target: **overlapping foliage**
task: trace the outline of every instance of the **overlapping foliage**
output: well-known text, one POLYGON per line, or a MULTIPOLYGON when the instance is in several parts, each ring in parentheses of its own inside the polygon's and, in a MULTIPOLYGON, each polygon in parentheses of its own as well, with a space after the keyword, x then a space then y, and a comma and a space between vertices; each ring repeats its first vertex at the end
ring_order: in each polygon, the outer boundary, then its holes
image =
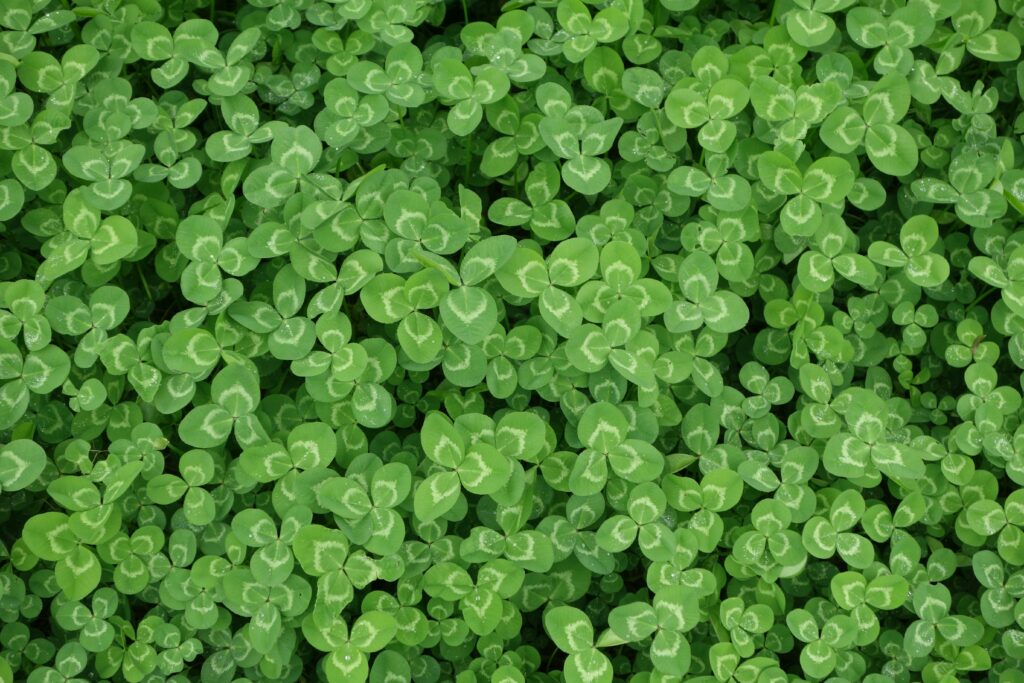
POLYGON ((113 0, 0 0, 0 682, 481 683, 781 683, 815 681, 886 683, 1024 680, 1024 438, 1020 376, 1024 363, 1024 63, 1024 0, 462 0, 113 0))

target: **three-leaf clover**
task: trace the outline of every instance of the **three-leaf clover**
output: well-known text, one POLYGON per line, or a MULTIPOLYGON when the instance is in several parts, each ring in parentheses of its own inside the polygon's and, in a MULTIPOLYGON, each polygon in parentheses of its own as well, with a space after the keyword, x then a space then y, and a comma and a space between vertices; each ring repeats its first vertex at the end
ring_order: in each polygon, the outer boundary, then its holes
POLYGON ((657 591, 652 603, 634 602, 613 608, 608 615, 609 630, 602 634, 598 641, 600 646, 643 641, 653 636, 649 650, 649 655, 657 671, 665 675, 676 676, 685 676, 691 667, 691 646, 685 634, 696 626, 701 616, 697 594, 682 585, 657 591))
POLYGON ((915 2, 894 10, 887 16, 873 7, 853 7, 847 15, 847 29, 852 40, 863 47, 871 49, 880 48, 873 56, 873 66, 876 72, 883 75, 890 72, 897 72, 907 76, 913 66, 914 60, 912 49, 928 40, 935 28, 935 22, 925 3, 915 2))
POLYGON ((668 94, 665 101, 665 113, 669 121, 685 129, 699 128, 697 139, 701 147, 708 152, 725 153, 735 140, 737 133, 736 124, 729 120, 738 115, 747 105, 749 96, 746 86, 739 80, 732 78, 724 78, 715 82, 703 93, 696 80, 678 82, 668 94))
POLYGON ((457 503, 463 488, 467 491, 479 495, 493 494, 506 484, 512 470, 512 465, 508 458, 492 445, 479 441, 467 441, 457 426, 440 412, 433 412, 425 418, 420 436, 425 456, 438 466, 440 471, 434 471, 416 486, 414 498, 414 506, 416 517, 423 521, 430 521, 447 513, 457 503))
POLYGON ((408 496, 412 487, 412 475, 404 464, 395 462, 382 465, 374 471, 368 483, 368 490, 361 480, 354 481, 349 477, 336 477, 327 479, 316 488, 317 503, 335 514, 339 519, 338 527, 345 532, 351 542, 381 556, 390 555, 398 551, 405 537, 405 526, 401 517, 395 510, 408 496))
POLYGON ((666 327, 673 332, 685 332, 700 329, 703 325, 716 332, 729 333, 742 329, 749 322, 750 312, 740 296, 728 289, 718 290, 719 272, 714 260, 705 252, 695 251, 679 262, 678 275, 683 300, 676 301, 665 314, 666 327))
MULTIPOLYGON (((360 61, 351 66, 346 75, 347 83, 358 92, 391 102, 402 107, 418 107, 426 98, 425 92, 419 81, 423 67, 423 58, 419 49, 411 43, 402 43, 389 48, 383 68, 371 61, 360 61)), ((377 102, 372 98, 363 98, 363 102, 377 102)), ((326 91, 325 102, 330 103, 326 91)))
POLYGON ((444 59, 435 64, 433 70, 433 84, 443 101, 451 103, 447 118, 448 127, 456 136, 467 136, 477 128, 483 118, 484 106, 498 101, 508 93, 510 86, 508 76, 502 71, 490 65, 484 65, 477 68, 474 73, 461 61, 453 59, 444 59))
POLYGON ((766 189, 789 198, 782 208, 779 218, 783 228, 789 235, 808 237, 816 233, 824 220, 822 206, 841 204, 854 185, 855 175, 848 162, 840 157, 826 156, 818 159, 802 170, 786 155, 776 151, 768 151, 758 157, 757 166, 759 176, 766 189))
POLYGON ((556 14, 559 23, 567 34, 566 39, 562 46, 562 52, 568 61, 575 63, 581 62, 601 43, 610 43, 620 39, 628 32, 630 27, 629 18, 620 8, 613 6, 605 7, 592 16, 586 5, 580 0, 560 0, 557 5, 556 14))
POLYGON ((174 504, 180 498, 185 519, 194 526, 204 526, 212 522, 216 515, 216 503, 210 492, 203 487, 213 481, 215 474, 215 465, 212 456, 204 450, 194 449, 182 454, 177 465, 180 476, 167 473, 158 475, 147 481, 146 490, 148 497, 155 503, 162 505, 174 504))
POLYGON ((211 383, 210 402, 192 408, 184 417, 178 427, 178 434, 186 444, 200 449, 217 447, 225 443, 232 432, 240 445, 246 446, 266 441, 265 430, 254 413, 261 399, 259 377, 251 367, 237 363, 226 366, 215 375, 211 383))
POLYGON ((849 430, 840 432, 831 437, 825 447, 822 462, 826 470, 840 476, 851 478, 877 478, 877 471, 900 481, 909 481, 924 476, 924 464, 919 450, 887 438, 887 409, 884 401, 868 389, 850 389, 851 399, 846 408, 844 419, 849 430))
POLYGON ((568 654, 564 670, 567 683, 610 683, 613 677, 612 662, 594 646, 594 629, 587 615, 579 609, 569 606, 560 606, 549 609, 544 615, 544 628, 558 649, 568 654))
POLYGON ((796 638, 806 644, 800 650, 800 666, 807 675, 822 678, 827 676, 835 669, 839 653, 851 647, 857 634, 857 624, 850 616, 839 614, 826 620, 820 626, 812 613, 805 609, 799 608, 789 612, 786 617, 787 626, 796 638))
POLYGON ((547 84, 537 89, 537 101, 545 116, 539 125, 540 134, 548 148, 564 161, 561 167, 562 178, 569 187, 583 194, 589 195, 601 192, 611 182, 611 165, 601 156, 611 148, 624 121, 620 117, 605 118, 594 108, 577 105, 573 108, 570 94, 556 84, 547 84))
POLYGON ((181 287, 183 295, 190 301, 199 305, 210 304, 225 290, 231 280, 225 280, 222 273, 240 277, 252 271, 260 261, 248 254, 245 238, 239 236, 225 241, 223 228, 212 216, 196 214, 182 220, 176 232, 176 247, 189 260, 181 275, 181 287))
POLYGON ((939 242, 939 234, 937 222, 929 216, 920 215, 909 218, 900 229, 900 247, 884 241, 874 241, 868 248, 868 257, 874 262, 887 267, 901 268, 910 282, 922 287, 938 287, 946 281, 950 273, 950 266, 945 257, 932 251, 939 242))
POLYGON ((953 204, 957 216, 970 226, 982 228, 989 227, 1006 213, 1009 204, 1003 194, 992 187, 996 178, 997 168, 994 158, 973 158, 969 155, 956 156, 948 165, 949 182, 934 178, 921 178, 910 184, 915 197, 932 204, 953 204))
POLYGON ((31 394, 43 395, 48 394, 62 385, 69 375, 71 364, 70 359, 64 351, 52 344, 24 355, 16 345, 6 340, 0 339, 0 380, 5 382, 0 388, 0 429, 8 429, 16 424, 26 412, 31 394))
POLYGON ((270 158, 268 162, 254 169, 246 176, 242 186, 245 197, 255 205, 265 208, 272 208, 282 205, 292 196, 298 186, 313 183, 305 179, 313 171, 321 159, 323 149, 321 141, 314 131, 306 126, 293 127, 283 127, 275 131, 270 147, 270 158))
POLYGON ((732 553, 738 562, 751 568, 759 574, 773 576, 780 576, 799 571, 807 560, 807 553, 797 532, 788 528, 792 522, 792 514, 787 506, 776 500, 765 499, 758 502, 751 511, 751 520, 754 528, 741 534, 736 540, 732 553))
POLYGON ((639 439, 629 438, 629 426, 625 417, 617 407, 607 402, 599 402, 589 406, 581 416, 577 429, 580 439, 586 447, 573 463, 569 481, 574 491, 582 496, 600 492, 609 480, 609 467, 615 475, 633 483, 638 484, 656 479, 664 467, 663 457, 654 446, 639 439))
POLYGON ((908 81, 904 76, 894 72, 882 77, 869 92, 861 105, 860 111, 850 106, 842 106, 836 109, 823 121, 820 130, 821 139, 829 148, 841 154, 852 152, 862 144, 871 163, 881 172, 895 176, 905 176, 916 168, 918 161, 918 147, 912 135, 905 127, 898 123, 907 113, 911 99, 908 81))

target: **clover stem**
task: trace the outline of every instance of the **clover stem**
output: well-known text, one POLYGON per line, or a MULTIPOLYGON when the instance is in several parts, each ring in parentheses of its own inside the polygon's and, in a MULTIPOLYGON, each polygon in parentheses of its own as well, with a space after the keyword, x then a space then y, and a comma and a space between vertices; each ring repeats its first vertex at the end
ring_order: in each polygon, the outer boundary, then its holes
MULTIPOLYGON (((131 608, 126 600, 118 600, 117 611, 126 621, 130 622, 132 618, 131 608)), ((123 647, 127 646, 126 637, 125 633, 123 629, 117 629, 116 634, 122 646, 123 647)))
POLYGON ((998 289, 998 288, 989 286, 991 287, 988 288, 978 296, 965 308, 965 313, 969 312, 977 305, 998 289))
POLYGON ((468 0, 461 0, 461 4, 463 12, 464 18, 464 22, 468 25, 469 21, 468 0))
POLYGON ((654 117, 659 136, 659 142, 664 143, 665 139, 664 134, 662 129, 661 118, 659 109, 651 108, 650 110, 654 117))
POLYGON ((279 39, 273 41, 272 48, 272 63, 275 69, 280 65, 282 54, 281 43, 279 39))
POLYGON ((139 278, 142 284, 143 289, 146 295, 148 300, 153 300, 152 293, 147 282, 144 274, 140 266, 136 262, 135 268, 138 273, 139 278))
POLYGON ((552 648, 552 650, 547 662, 546 668, 550 668, 558 651, 556 648, 552 648))

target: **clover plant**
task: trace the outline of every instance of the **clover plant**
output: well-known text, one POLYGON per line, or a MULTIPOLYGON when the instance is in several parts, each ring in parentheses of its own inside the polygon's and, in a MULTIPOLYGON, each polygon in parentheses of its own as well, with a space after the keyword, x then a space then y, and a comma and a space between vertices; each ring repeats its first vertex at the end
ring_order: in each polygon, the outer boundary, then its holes
POLYGON ((1024 683, 1024 1, 996 0, 0 0, 0 683, 957 683, 1024 683))

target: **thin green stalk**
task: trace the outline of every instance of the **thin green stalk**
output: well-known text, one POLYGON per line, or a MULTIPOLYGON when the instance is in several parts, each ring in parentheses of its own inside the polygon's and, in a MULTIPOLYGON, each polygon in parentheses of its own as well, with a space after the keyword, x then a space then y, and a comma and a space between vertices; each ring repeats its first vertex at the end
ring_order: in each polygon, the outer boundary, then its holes
POLYGON ((654 16, 654 26, 661 26, 665 25, 668 13, 668 11, 660 1, 655 3, 654 16))
POLYGON ((966 313, 970 311, 994 292, 999 289, 991 286, 983 292, 973 301, 966 307, 965 312, 966 313))
POLYGON ((136 263, 135 268, 137 272, 148 300, 152 301, 153 297, 150 288, 143 272, 140 266, 136 263))
POLYGON ((653 114, 659 136, 659 142, 664 143, 665 137, 662 128, 660 110, 652 108, 649 111, 653 114))

